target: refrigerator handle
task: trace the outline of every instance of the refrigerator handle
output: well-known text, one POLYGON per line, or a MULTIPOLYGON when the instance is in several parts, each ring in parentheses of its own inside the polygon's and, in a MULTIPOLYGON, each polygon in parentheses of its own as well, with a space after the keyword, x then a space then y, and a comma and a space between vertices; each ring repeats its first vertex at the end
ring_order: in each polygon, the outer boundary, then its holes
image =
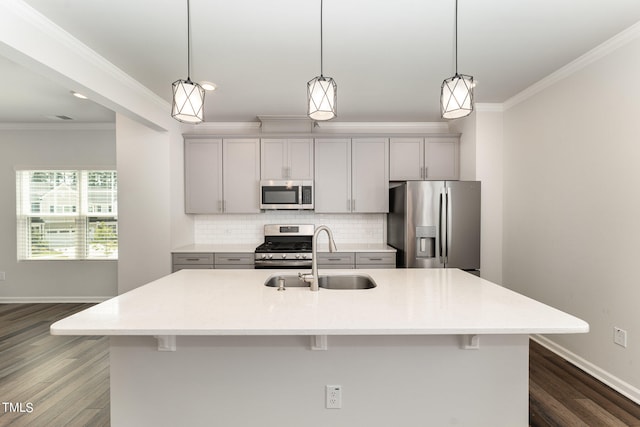
POLYGON ((446 234, 447 238, 446 242, 445 259, 445 263, 448 263, 448 255, 449 251, 452 241, 452 205, 451 188, 447 187, 446 190, 446 200, 447 204, 446 209, 447 214, 446 221, 447 227, 446 234))
POLYGON ((439 204, 439 250, 440 264, 445 264, 444 255, 444 242, 446 242, 446 224, 445 226, 446 213, 444 212, 445 206, 445 200, 444 202, 445 195, 445 191, 443 188, 440 193, 439 204))

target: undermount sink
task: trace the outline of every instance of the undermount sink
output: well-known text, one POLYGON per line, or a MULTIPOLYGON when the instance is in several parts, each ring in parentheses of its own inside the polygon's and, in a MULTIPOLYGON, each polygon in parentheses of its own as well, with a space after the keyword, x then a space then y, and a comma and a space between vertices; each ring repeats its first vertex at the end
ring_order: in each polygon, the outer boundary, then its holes
MULTIPOLYGON (((349 290, 362 289, 370 289, 376 287, 375 281, 369 275, 357 275, 320 275, 318 284, 320 288, 329 289, 345 289, 349 290)), ((279 279, 284 279, 284 288, 293 287, 309 287, 310 284, 299 279, 298 275, 275 275, 268 278, 264 285, 270 287, 279 287, 279 279)))

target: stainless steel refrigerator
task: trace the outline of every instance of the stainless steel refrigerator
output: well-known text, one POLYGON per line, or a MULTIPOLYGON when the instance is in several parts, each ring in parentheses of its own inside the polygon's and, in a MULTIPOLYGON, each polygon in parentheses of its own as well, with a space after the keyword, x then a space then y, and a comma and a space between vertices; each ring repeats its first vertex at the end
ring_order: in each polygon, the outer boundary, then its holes
POLYGON ((422 268, 459 268, 479 275, 480 261, 480 217, 481 183, 474 181, 409 181, 390 189, 390 210, 387 223, 387 243, 397 249, 397 267, 422 268))

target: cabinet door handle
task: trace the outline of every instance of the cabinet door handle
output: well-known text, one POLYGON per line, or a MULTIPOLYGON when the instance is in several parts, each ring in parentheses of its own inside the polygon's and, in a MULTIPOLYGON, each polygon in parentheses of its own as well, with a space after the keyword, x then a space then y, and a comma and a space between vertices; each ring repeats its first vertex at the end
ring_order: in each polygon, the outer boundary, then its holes
POLYGON ((367 258, 371 261, 382 261, 382 258, 367 258))
POLYGON ((351 209, 351 204, 352 206, 351 199, 347 199, 347 211, 350 211, 351 209))
POLYGON ((239 258, 226 258, 227 261, 241 261, 241 259, 239 258))
POLYGON ((221 200, 219 200, 218 203, 218 211, 221 212, 223 211, 223 205, 221 200))
POLYGON ((424 179, 427 179, 428 177, 428 167, 424 167, 424 179))
POLYGON ((194 262, 194 261, 198 261, 201 259, 197 258, 187 258, 184 260, 194 262))
POLYGON ((222 204, 223 206, 223 212, 226 212, 227 208, 226 207, 226 200, 223 200, 222 204))
POLYGON ((352 199, 352 205, 351 209, 353 213, 356 209, 356 200, 354 199, 352 199))
POLYGON ((341 258, 327 258, 328 261, 340 261, 343 259, 341 258))

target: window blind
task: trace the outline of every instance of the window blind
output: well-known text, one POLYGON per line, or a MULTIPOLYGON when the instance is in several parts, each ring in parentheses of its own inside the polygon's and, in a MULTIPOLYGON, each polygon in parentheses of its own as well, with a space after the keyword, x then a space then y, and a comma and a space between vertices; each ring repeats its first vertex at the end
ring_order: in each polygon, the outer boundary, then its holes
POLYGON ((117 201, 117 172, 112 170, 21 170, 16 172, 17 254, 19 260, 48 259, 117 259, 118 252, 117 201))

